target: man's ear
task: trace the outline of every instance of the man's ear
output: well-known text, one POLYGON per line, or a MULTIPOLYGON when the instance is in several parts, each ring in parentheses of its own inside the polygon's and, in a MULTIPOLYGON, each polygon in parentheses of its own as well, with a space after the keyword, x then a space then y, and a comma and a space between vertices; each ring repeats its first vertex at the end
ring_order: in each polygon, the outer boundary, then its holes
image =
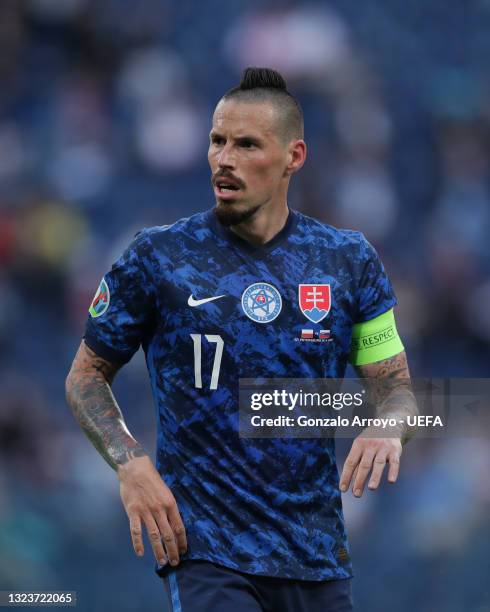
POLYGON ((285 170, 285 175, 290 176, 302 168, 306 160, 307 148, 304 140, 300 139, 300 140, 291 141, 288 152, 288 163, 285 170))

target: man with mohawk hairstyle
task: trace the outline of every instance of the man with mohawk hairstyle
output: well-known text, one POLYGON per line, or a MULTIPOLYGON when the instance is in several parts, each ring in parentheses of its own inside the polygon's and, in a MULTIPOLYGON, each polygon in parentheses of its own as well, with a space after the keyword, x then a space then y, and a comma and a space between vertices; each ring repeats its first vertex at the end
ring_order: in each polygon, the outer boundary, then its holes
POLYGON ((172 225, 143 229, 104 277, 89 312, 86 331, 66 382, 68 401, 83 430, 117 474, 135 553, 143 556, 143 527, 147 531, 163 584, 167 610, 189 612, 346 612, 352 610, 351 584, 352 571, 342 512, 341 495, 352 484, 353 495, 360 497, 368 479, 370 489, 377 489, 386 465, 390 482, 396 482, 402 445, 412 433, 402 424, 391 438, 356 437, 339 481, 333 439, 241 438, 238 431, 238 390, 240 378, 343 378, 349 360, 369 382, 380 415, 401 420, 416 411, 405 354, 396 330, 393 312, 396 299, 379 257, 361 233, 333 228, 289 208, 287 198, 290 179, 306 162, 302 109, 279 73, 267 68, 247 68, 240 84, 223 95, 214 110, 208 155, 216 206, 172 225), (157 467, 127 428, 111 388, 114 375, 143 346, 158 414, 157 467), (300 341, 303 333, 321 340, 317 342, 300 341))

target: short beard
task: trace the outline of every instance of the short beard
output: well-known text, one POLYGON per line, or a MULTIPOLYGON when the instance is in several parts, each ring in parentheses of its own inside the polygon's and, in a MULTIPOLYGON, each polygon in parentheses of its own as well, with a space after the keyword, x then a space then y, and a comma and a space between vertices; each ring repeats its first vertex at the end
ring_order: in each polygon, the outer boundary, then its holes
POLYGON ((244 211, 236 210, 233 205, 229 205, 217 204, 214 210, 214 212, 218 220, 224 227, 228 227, 240 224, 248 220, 255 215, 256 212, 261 208, 260 204, 244 211))

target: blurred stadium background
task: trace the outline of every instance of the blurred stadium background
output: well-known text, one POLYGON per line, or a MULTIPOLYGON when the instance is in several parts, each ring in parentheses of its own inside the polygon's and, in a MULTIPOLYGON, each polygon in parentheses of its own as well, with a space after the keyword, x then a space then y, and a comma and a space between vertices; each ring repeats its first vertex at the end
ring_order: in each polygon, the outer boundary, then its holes
MULTIPOLYGON (((293 1, 178 2, 174 0, 2 0, 0 7, 0 551, 0 589, 77 589, 81 610, 162 610, 161 586, 152 573, 151 554, 140 560, 133 556, 116 478, 77 428, 64 401, 64 379, 81 337, 87 308, 103 273, 140 227, 168 223, 213 205, 206 155, 210 115, 219 96, 237 81, 244 65, 269 65, 282 71, 304 106, 309 157, 306 168, 293 180, 291 206, 338 226, 361 229, 377 247, 393 280, 400 303, 397 315, 414 376, 486 377, 490 366, 490 0, 416 0, 369 0, 293 1)), ((357 501, 345 495, 345 508, 356 569, 355 594, 359 612, 489 612, 488 574, 490 523, 490 450, 484 438, 413 442, 405 449, 400 482, 357 501)), ((155 419, 141 354, 120 375, 114 386, 131 429, 153 452, 155 419)))

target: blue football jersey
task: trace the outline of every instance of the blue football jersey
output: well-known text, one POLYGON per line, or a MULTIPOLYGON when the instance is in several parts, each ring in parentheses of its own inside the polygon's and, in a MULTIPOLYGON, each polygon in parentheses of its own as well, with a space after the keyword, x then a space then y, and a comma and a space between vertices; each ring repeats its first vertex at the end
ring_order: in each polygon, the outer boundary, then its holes
POLYGON ((144 349, 158 416, 157 469, 177 500, 188 538, 188 552, 183 558, 208 560, 240 571, 261 575, 308 580, 340 579, 352 576, 342 510, 333 439, 248 439, 239 437, 238 392, 240 378, 343 378, 347 366, 353 324, 375 318, 396 305, 393 290, 375 250, 359 232, 339 230, 290 209, 286 225, 269 243, 255 247, 220 224, 211 209, 170 225, 142 230, 104 278, 92 304, 84 338, 90 348, 111 362, 126 363, 141 345, 144 349), (305 328, 329 338, 328 342, 298 342, 305 328))

